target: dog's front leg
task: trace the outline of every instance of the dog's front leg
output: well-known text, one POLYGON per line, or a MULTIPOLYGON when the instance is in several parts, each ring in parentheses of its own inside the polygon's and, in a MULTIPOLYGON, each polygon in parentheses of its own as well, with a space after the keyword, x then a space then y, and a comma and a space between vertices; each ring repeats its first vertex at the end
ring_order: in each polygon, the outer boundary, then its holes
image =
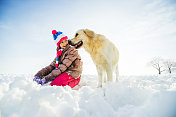
POLYGON ((101 66, 97 65, 96 68, 97 68, 98 76, 98 81, 99 79, 98 83, 98 87, 102 87, 102 82, 103 72, 103 68, 101 66))
POLYGON ((112 76, 112 70, 111 66, 107 66, 106 70, 107 76, 107 81, 113 82, 111 81, 113 81, 112 76))

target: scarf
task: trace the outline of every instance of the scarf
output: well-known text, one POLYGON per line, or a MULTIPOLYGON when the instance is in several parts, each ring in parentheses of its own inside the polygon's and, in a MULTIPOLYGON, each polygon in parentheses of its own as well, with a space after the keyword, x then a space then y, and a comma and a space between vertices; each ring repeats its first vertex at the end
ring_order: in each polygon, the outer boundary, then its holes
POLYGON ((56 60, 55 69, 57 69, 58 68, 59 58, 62 53, 63 49, 59 49, 57 52, 56 60))

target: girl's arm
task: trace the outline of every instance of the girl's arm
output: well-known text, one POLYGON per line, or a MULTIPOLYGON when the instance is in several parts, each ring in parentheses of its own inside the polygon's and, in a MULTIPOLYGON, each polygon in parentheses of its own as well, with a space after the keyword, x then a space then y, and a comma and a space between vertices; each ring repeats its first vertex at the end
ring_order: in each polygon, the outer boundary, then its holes
POLYGON ((48 66, 46 66, 46 67, 41 69, 41 70, 37 72, 38 73, 34 75, 37 76, 39 76, 41 78, 44 76, 49 75, 47 74, 51 73, 52 69, 53 71, 55 67, 54 68, 54 64, 56 60, 56 58, 55 58, 52 63, 48 66))

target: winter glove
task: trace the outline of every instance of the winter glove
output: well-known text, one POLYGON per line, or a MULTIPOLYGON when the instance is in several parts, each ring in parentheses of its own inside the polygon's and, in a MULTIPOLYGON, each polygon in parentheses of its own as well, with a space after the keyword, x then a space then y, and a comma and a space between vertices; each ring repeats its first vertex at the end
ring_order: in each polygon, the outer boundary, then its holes
POLYGON ((33 80, 34 81, 38 83, 40 81, 40 77, 39 76, 35 76, 33 80))
POLYGON ((42 79, 39 81, 38 80, 38 84, 44 85, 46 83, 46 79, 44 78, 42 79))

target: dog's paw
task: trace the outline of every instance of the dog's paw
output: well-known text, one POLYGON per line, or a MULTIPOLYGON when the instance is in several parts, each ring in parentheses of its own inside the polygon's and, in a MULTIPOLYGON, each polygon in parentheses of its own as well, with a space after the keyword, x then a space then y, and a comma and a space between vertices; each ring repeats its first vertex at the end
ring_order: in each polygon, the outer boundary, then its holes
POLYGON ((99 83, 97 87, 98 88, 102 88, 102 84, 99 83))

